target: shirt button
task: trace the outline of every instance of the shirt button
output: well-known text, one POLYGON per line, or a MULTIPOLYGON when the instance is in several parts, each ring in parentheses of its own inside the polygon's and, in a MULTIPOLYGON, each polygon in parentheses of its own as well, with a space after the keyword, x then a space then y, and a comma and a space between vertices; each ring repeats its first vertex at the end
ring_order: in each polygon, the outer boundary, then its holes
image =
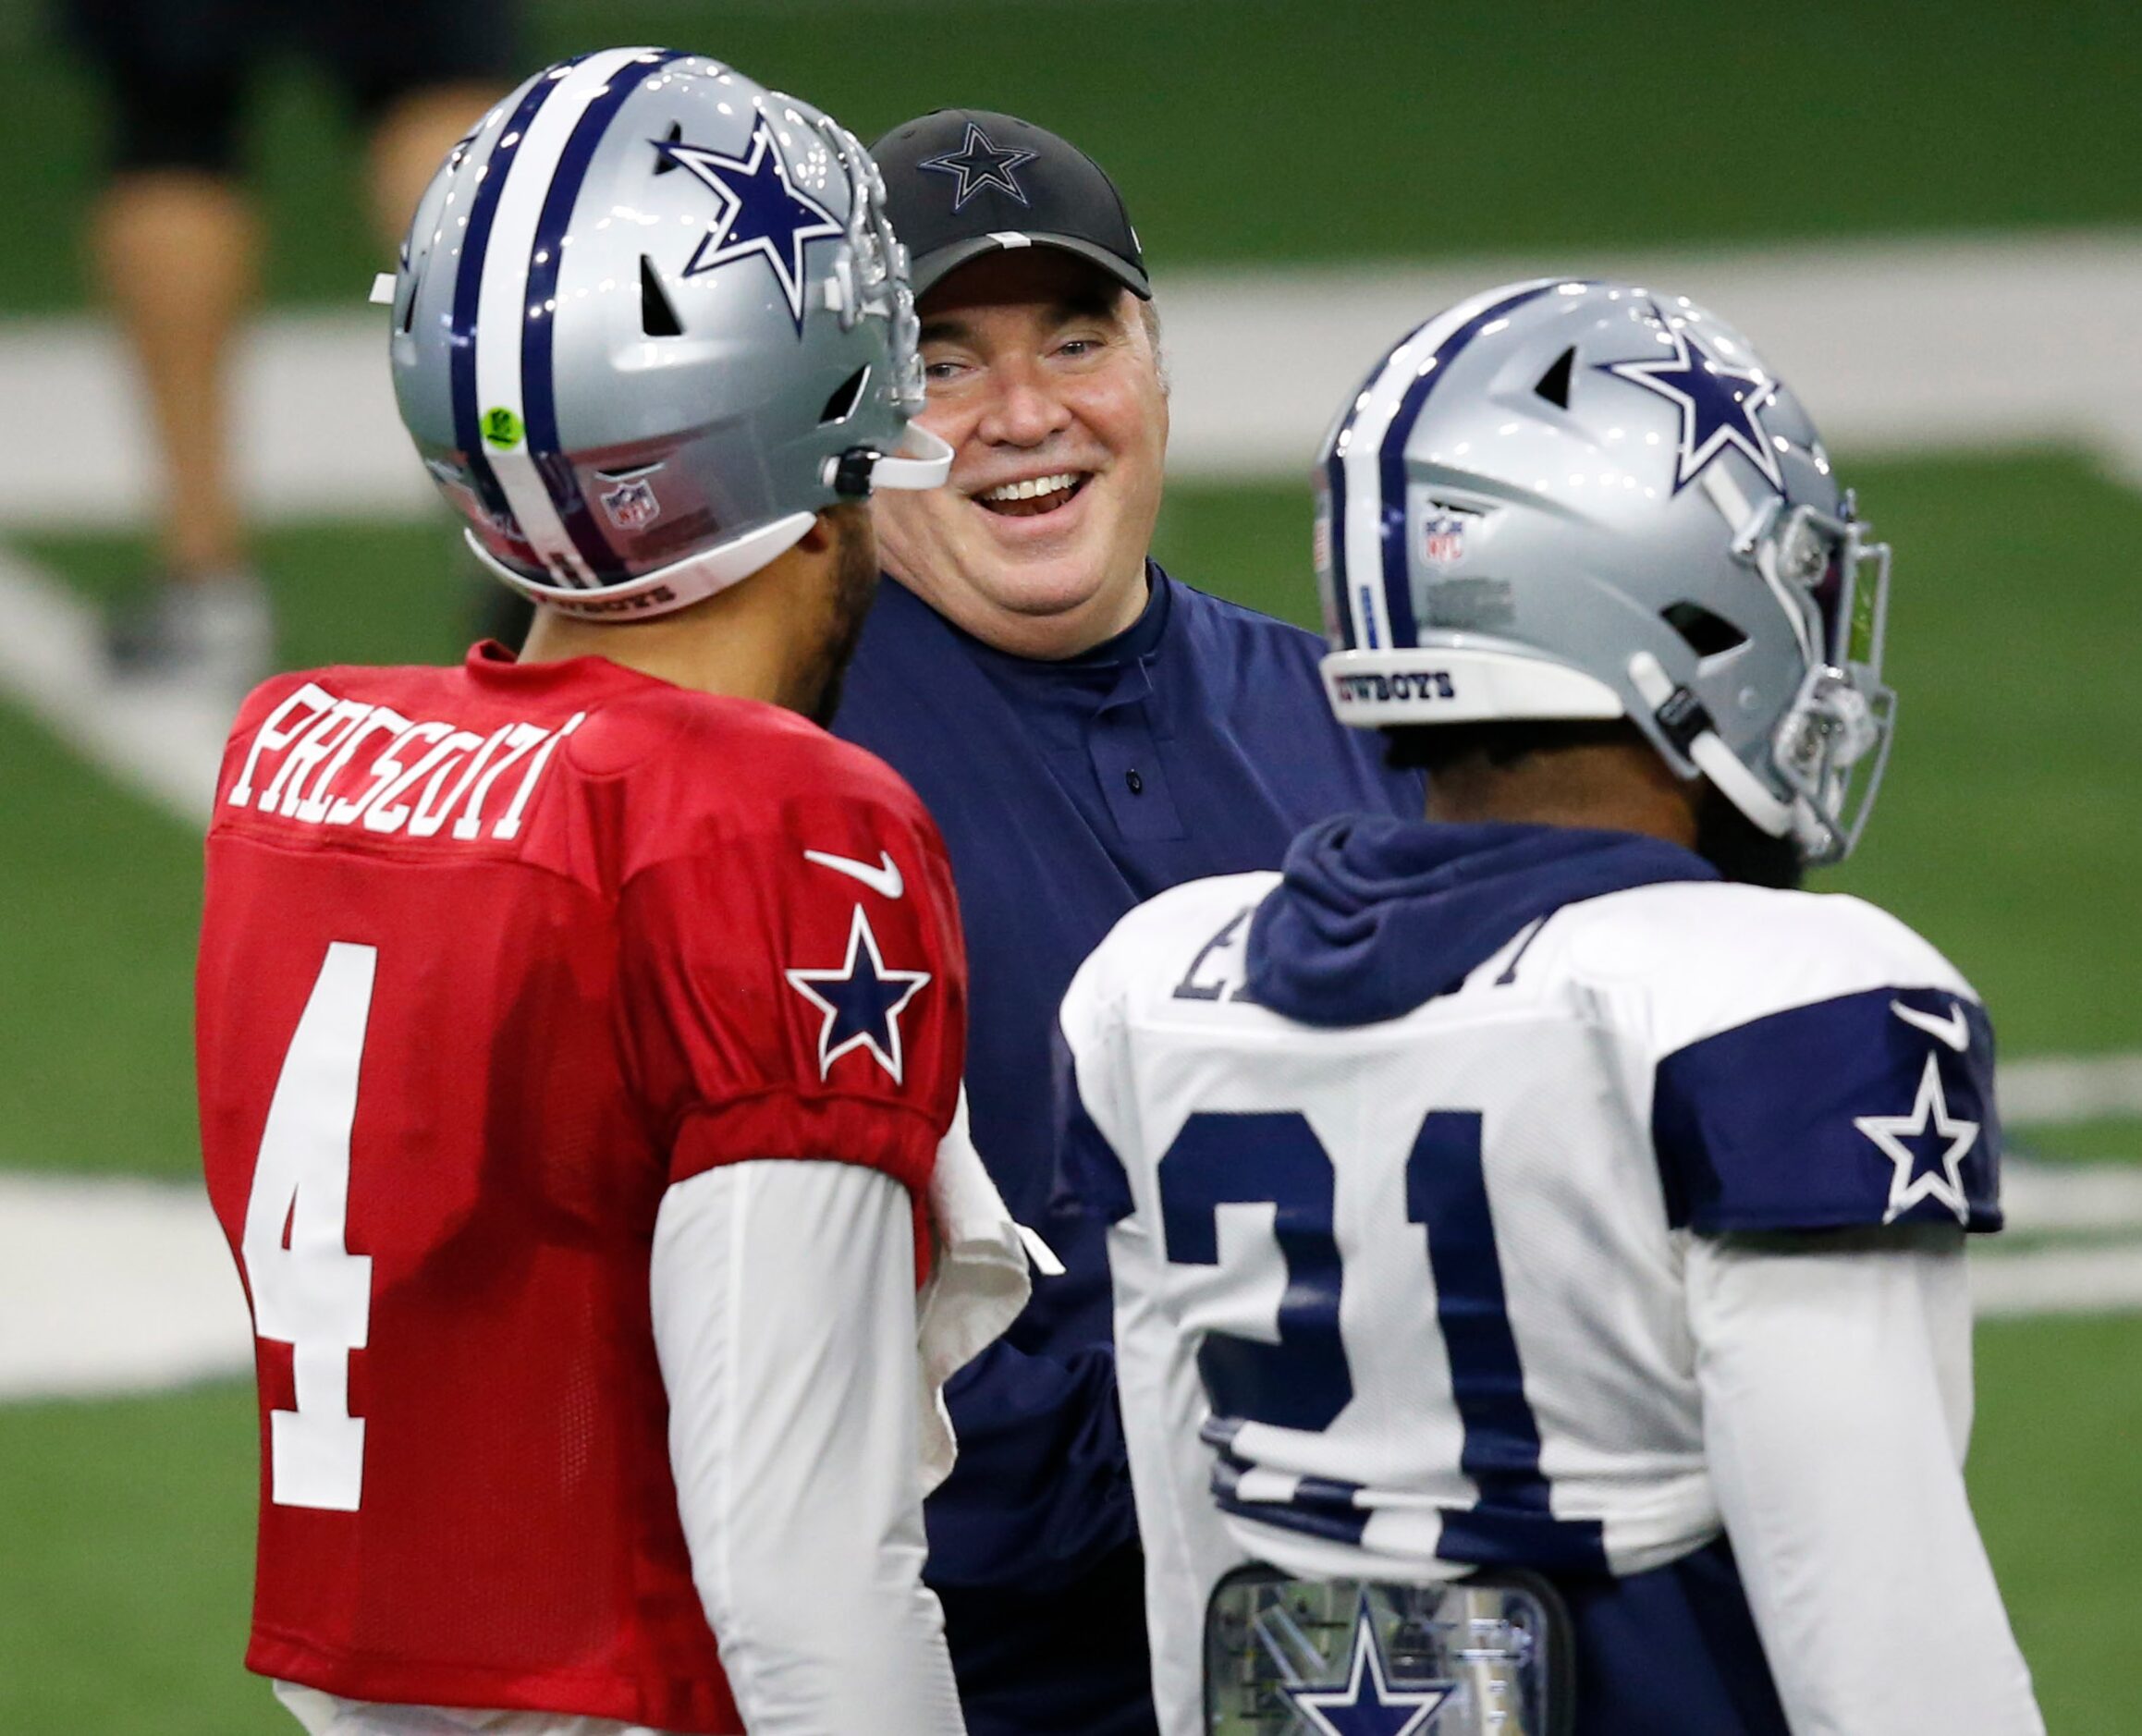
POLYGON ((1144 787, 1144 780, 1139 771, 1133 768, 1126 772, 1125 782, 1130 792, 1134 795, 1142 794, 1144 787))

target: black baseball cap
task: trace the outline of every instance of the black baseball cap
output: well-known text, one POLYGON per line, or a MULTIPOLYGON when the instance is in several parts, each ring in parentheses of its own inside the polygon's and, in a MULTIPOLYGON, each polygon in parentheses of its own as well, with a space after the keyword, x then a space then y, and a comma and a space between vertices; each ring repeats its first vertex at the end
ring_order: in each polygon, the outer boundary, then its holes
POLYGON ((917 299, 956 267, 987 252, 1028 247, 1053 247, 1090 261, 1142 300, 1152 294, 1138 238, 1115 184, 1090 157, 1053 133, 1007 114, 969 109, 940 109, 891 129, 871 148, 887 186, 887 214, 910 253, 912 284, 917 299))

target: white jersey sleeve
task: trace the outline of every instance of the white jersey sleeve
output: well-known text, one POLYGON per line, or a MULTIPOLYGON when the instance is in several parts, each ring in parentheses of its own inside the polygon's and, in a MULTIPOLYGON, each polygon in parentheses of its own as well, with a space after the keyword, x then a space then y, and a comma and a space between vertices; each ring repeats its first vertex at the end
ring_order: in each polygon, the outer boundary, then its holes
POLYGON ((1808 1242, 1796 1248, 1698 1238, 1690 1249, 1687 1280, 1709 1471, 1756 1626, 1793 1730, 1824 1736, 1876 1730, 1900 1736, 2042 1736, 2042 1718, 1970 1510, 1962 1471, 1969 1426, 1971 1315, 1960 1235, 1938 1229, 1914 1232, 1915 1245, 1808 1242))
POLYGON ((1709 1476, 1779 1692, 1795 1731, 1970 1731, 1976 1736, 2028 1736, 2044 1726, 1969 1507, 1962 1473, 1971 1421, 1970 1313, 1961 1232, 1998 1227, 1999 1122, 1992 1092, 1993 1034, 1978 997, 1949 961, 1904 924, 1861 900, 1709 886, 1634 891, 1571 913, 1570 966, 1604 998, 1652 1065, 1651 1129, 1671 1219, 1689 1229, 1684 1279, 1709 1476))
POLYGON ((912 1204, 907 1191, 885 1173, 841 1162, 766 1161, 726 1165, 670 1187, 657 1216, 652 1281, 655 1336, 671 1410, 670 1455, 694 1575, 740 1708, 753 1736, 842 1736, 865 1729, 955 1736, 963 1730, 936 1598, 920 1582, 924 1557, 912 1204))

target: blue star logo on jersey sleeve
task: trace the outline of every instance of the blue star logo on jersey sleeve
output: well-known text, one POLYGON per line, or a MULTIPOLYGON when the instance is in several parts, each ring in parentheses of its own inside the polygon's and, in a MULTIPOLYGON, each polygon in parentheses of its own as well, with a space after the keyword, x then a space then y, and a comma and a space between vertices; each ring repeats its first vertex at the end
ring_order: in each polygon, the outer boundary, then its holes
POLYGON ((1734 369, 1708 351, 1693 333, 1678 328, 1653 305, 1661 341, 1671 345, 1671 357, 1595 364, 1597 369, 1646 388, 1674 403, 1681 411, 1674 492, 1696 479, 1707 465, 1729 447, 1742 451, 1778 491, 1785 488, 1771 437, 1759 421, 1759 411, 1776 396, 1777 383, 1759 369, 1734 369))
POLYGON ((681 275, 688 279, 740 260, 756 257, 765 261, 779 284, 800 335, 803 318, 805 248, 811 240, 842 235, 842 225, 826 206, 797 189, 769 123, 758 116, 743 156, 735 156, 679 141, 650 141, 666 163, 686 169, 713 193, 718 204, 711 229, 699 243, 681 275))
POLYGON ((840 967, 826 969, 789 969, 784 972, 789 984, 825 1014, 818 1041, 821 1079, 826 1079, 835 1059, 859 1047, 870 1054, 898 1084, 903 1082, 902 1045, 899 1019, 915 995, 932 980, 928 972, 887 969, 863 908, 858 904, 853 911, 845 961, 840 967))
POLYGON ((1456 1687, 1449 1681, 1416 1682, 1402 1688, 1393 1688, 1365 1597, 1356 1618, 1348 1681, 1319 1687, 1282 1687, 1281 1692, 1317 1736, 1424 1736, 1456 1687))
POLYGON ((1953 1213, 1960 1223, 1969 1223, 1970 1208, 1961 1166, 1979 1136, 1980 1123, 1951 1116, 1940 1070, 1938 1052, 1928 1054, 1911 1112, 1903 1115, 1857 1117, 1853 1123, 1894 1167, 1883 1223, 1892 1223, 1922 1201, 1930 1199, 1953 1213))
POLYGON ((974 194, 994 187, 1024 205, 1031 203, 1011 171, 1035 159, 1036 153, 1030 151, 1006 150, 996 147, 980 126, 969 121, 961 149, 920 162, 918 168, 958 177, 952 210, 956 214, 974 194))

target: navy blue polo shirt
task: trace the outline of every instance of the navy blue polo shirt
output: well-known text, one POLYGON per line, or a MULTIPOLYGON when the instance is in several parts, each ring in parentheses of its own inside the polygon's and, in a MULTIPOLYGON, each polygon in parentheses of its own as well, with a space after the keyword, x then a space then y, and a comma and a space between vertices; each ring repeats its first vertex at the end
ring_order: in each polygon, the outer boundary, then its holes
POLYGON ((1134 1511, 1115 1393, 1105 1224, 1051 1204, 1056 1172, 1049 1108, 1051 1040, 1059 1002, 1076 968, 1127 911, 1156 893, 1194 877, 1278 867, 1294 834, 1328 814, 1365 810, 1417 819, 1424 805, 1420 777, 1384 767, 1381 738, 1336 724, 1318 681, 1322 642, 1301 630, 1189 588, 1148 564, 1148 605, 1126 631, 1075 658, 1044 663, 998 652, 946 620, 897 581, 881 584, 833 728, 887 761, 919 793, 943 832, 955 874, 971 968, 967 1084, 975 1143, 1014 1216, 1041 1231, 1068 1268, 1062 1278, 1036 1278, 1033 1302, 1008 1334, 953 1381, 947 1397, 961 1444, 958 1469, 926 1506, 930 1583, 939 1593, 972 1736, 1111 1736, 1152 1730, 1134 1511))

